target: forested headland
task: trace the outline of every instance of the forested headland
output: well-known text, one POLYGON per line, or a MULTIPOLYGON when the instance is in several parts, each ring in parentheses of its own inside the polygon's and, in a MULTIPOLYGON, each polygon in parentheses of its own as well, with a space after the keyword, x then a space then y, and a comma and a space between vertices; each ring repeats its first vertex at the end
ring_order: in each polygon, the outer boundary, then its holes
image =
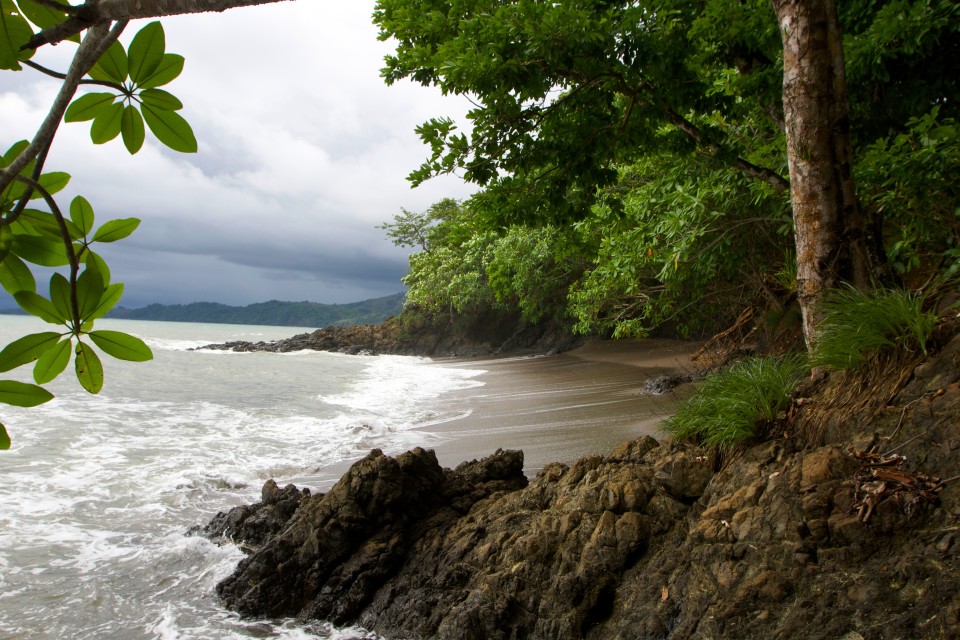
MULTIPOLYGON (((234 306, 210 302, 198 302, 186 304, 153 304, 137 308, 116 307, 110 311, 107 317, 114 319, 150 320, 159 321, 306 327, 349 326, 360 324, 378 323, 398 314, 402 308, 405 294, 401 292, 393 295, 353 303, 327 304, 304 301, 296 302, 274 300, 242 306, 234 306)), ((19 310, 0 310, 0 313, 24 313, 19 310)))
POLYGON ((118 319, 156 320, 163 321, 241 324, 306 327, 347 326, 362 324, 379 323, 400 312, 405 296, 402 292, 390 296, 343 304, 327 304, 303 301, 297 302, 274 300, 242 306, 236 306, 207 302, 168 305, 154 304, 135 309, 119 307, 111 311, 108 317, 118 319))

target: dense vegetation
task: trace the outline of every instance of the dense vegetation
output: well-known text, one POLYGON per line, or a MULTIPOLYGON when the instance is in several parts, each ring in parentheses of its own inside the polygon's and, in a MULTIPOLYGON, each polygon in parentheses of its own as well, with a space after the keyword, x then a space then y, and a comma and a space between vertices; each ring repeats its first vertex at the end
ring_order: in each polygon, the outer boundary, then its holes
MULTIPOLYGON (((753 306, 772 322, 801 324, 797 303, 811 282, 797 263, 811 258, 797 253, 798 212, 787 160, 800 163, 804 149, 789 155, 783 102, 784 50, 776 16, 768 2, 703 1, 524 3, 381 0, 375 17, 384 35, 399 43, 384 72, 388 82, 406 78, 472 97, 471 132, 461 134, 450 119, 436 118, 419 129, 433 154, 410 178, 416 183, 438 173, 457 172, 483 188, 466 202, 442 201, 424 212, 403 212, 385 226, 395 242, 419 249, 410 259, 408 307, 448 318, 462 314, 520 314, 527 321, 555 320, 584 333, 640 337, 656 327, 668 327, 684 335, 699 334, 730 324, 746 306, 753 306)), ((838 16, 843 33, 850 147, 856 188, 855 221, 838 231, 839 243, 853 249, 831 254, 837 263, 831 287, 847 282, 863 286, 923 287, 960 271, 960 129, 957 124, 960 69, 960 5, 934 0, 841 3, 838 16), (858 251, 868 271, 856 269, 858 251)))

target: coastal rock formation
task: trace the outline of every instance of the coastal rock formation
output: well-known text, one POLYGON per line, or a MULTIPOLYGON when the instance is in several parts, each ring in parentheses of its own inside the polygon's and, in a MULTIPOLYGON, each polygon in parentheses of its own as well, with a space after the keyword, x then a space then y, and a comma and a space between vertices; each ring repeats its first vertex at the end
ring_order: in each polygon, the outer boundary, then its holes
POLYGON ((301 497, 295 512, 217 588, 226 606, 251 616, 292 616, 365 626, 389 638, 495 639, 794 638, 815 639, 960 638, 960 339, 953 339, 936 360, 891 378, 894 392, 869 402, 840 376, 795 408, 794 428, 809 428, 818 415, 841 416, 819 442, 788 433, 746 449, 715 472, 712 461, 692 447, 658 443, 650 437, 628 442, 606 456, 588 456, 571 465, 551 464, 527 484, 520 452, 504 452, 448 470, 440 468, 432 452, 419 449, 391 458, 376 450, 355 465, 327 494, 301 497))
POLYGON ((310 333, 299 334, 290 338, 269 342, 236 341, 206 345, 203 349, 226 350, 241 352, 265 351, 270 352, 288 352, 306 350, 337 352, 355 355, 375 355, 379 354, 466 357, 525 351, 544 353, 569 350, 584 340, 573 336, 567 329, 551 324, 527 325, 517 320, 484 322, 482 317, 470 327, 444 327, 433 324, 407 326, 396 317, 379 324, 365 324, 346 327, 328 326, 310 333))

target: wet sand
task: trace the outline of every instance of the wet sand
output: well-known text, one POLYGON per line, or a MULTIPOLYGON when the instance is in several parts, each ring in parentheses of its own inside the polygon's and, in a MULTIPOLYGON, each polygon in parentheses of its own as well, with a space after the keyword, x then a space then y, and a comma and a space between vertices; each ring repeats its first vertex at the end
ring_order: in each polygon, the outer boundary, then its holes
MULTIPOLYGON (((560 355, 471 359, 436 359, 434 365, 483 370, 475 379, 484 385, 443 395, 444 413, 463 417, 417 428, 423 433, 422 447, 435 450, 441 466, 452 468, 465 461, 483 458, 500 448, 524 451, 524 473, 531 478, 549 462, 571 463, 581 457, 596 453, 606 454, 622 442, 644 435, 660 436, 659 424, 672 414, 678 402, 686 396, 690 384, 658 396, 645 390, 644 382, 659 376, 691 373, 695 370, 690 357, 701 346, 697 343, 659 339, 641 341, 595 341, 560 355)), ((326 491, 357 461, 346 460, 314 470, 307 485, 326 491)))
POLYGON ((525 357, 473 360, 437 361, 438 366, 456 366, 487 371, 477 378, 484 386, 445 395, 446 409, 469 414, 464 417, 421 429, 442 438, 442 442, 432 445, 442 466, 453 467, 463 461, 484 457, 499 448, 524 450, 525 473, 532 478, 546 463, 556 461, 569 463, 584 455, 608 452, 625 440, 648 434, 657 437, 660 422, 671 414, 688 389, 683 387, 662 395, 654 395, 645 390, 644 381, 663 375, 688 373, 694 370, 689 358, 700 345, 669 340, 649 340, 641 342, 594 341, 573 351, 554 356, 525 357))

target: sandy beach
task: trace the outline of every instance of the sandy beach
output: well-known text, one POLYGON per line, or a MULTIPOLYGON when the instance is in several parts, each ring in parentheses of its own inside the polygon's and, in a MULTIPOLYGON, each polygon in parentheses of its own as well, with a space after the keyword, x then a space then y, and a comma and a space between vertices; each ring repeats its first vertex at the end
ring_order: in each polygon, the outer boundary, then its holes
POLYGON ((438 365, 475 368, 486 371, 477 378, 484 386, 451 394, 445 401, 468 416, 423 429, 449 439, 433 447, 442 466, 453 467, 463 461, 481 458, 500 448, 523 450, 525 457, 524 472, 532 478, 546 463, 556 461, 568 463, 588 454, 608 452, 622 442, 646 434, 657 436, 659 423, 668 416, 687 391, 684 387, 659 396, 644 389, 644 381, 663 375, 693 372, 690 358, 700 344, 656 339, 641 341, 595 341, 561 355, 464 360, 438 361, 438 365))

